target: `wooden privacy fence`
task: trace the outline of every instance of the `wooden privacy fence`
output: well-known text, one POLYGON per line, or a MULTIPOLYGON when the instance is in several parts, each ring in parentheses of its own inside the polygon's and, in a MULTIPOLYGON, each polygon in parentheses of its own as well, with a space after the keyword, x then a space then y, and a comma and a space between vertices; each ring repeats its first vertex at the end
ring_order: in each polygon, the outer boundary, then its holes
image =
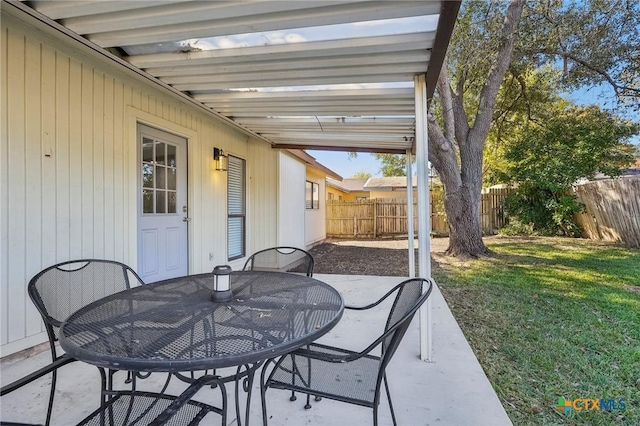
MULTIPOLYGON (((349 201, 327 200, 326 226, 328 237, 348 238, 352 237, 371 238, 400 235, 407 235, 407 199, 370 199, 361 201, 349 201)), ((480 206, 480 220, 483 232, 491 235, 507 223, 503 208, 504 200, 509 193, 510 189, 488 189, 482 196, 480 206)), ((430 190, 431 204, 431 223, 432 233, 438 235, 448 235, 448 226, 444 206, 444 192, 440 189, 430 190)), ((417 205, 414 199, 414 229, 417 233, 417 205)))
POLYGON ((620 242, 629 247, 640 248, 640 176, 630 176, 617 179, 612 179, 590 182, 574 187, 574 191, 579 201, 585 205, 587 211, 576 216, 577 223, 582 226, 584 237, 598 240, 620 242))

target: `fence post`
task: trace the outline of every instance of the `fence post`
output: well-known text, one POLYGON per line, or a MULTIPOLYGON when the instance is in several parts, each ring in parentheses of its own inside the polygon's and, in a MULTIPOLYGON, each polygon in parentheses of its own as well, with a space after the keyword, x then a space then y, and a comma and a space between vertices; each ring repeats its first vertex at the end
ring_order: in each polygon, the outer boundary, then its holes
POLYGON ((377 233, 377 200, 375 197, 373 200, 373 237, 375 240, 377 233))
POLYGON ((354 237, 357 237, 357 215, 354 214, 354 219, 353 217, 354 223, 354 237))

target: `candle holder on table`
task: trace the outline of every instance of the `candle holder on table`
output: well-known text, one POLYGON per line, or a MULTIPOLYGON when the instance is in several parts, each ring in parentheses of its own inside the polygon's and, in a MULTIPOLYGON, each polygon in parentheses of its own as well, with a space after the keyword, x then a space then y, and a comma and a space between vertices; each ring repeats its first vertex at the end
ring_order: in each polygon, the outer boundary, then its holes
POLYGON ((215 302, 225 302, 230 300, 233 298, 233 294, 230 288, 230 273, 232 272, 232 268, 228 265, 219 265, 214 267, 212 272, 213 276, 213 290, 211 300, 215 302))

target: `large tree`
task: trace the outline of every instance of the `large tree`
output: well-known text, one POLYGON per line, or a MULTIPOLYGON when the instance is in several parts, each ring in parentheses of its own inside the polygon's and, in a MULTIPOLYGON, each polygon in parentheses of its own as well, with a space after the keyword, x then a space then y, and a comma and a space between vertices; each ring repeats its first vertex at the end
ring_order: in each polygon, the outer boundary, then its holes
POLYGON ((500 2, 467 2, 462 7, 446 60, 436 87, 437 99, 429 114, 429 158, 445 186, 445 208, 450 228, 450 243, 447 254, 479 256, 490 252, 483 243, 479 219, 479 205, 482 183, 484 144, 495 118, 496 102, 502 84, 508 76, 519 84, 520 97, 526 97, 528 88, 523 72, 547 63, 561 68, 564 76, 563 82, 568 89, 605 83, 612 88, 618 101, 636 109, 640 92, 640 8, 638 0, 622 0, 616 1, 594 0, 579 2, 556 0, 531 2, 512 0, 507 4, 500 2))

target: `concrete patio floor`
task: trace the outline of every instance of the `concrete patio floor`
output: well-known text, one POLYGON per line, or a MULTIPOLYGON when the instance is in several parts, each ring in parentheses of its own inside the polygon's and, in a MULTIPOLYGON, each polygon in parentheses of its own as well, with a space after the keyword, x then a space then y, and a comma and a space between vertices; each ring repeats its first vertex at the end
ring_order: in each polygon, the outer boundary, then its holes
MULTIPOLYGON (((419 361, 419 333, 417 316, 387 370, 397 420, 399 425, 511 425, 507 415, 445 302, 437 287, 432 293, 434 362, 419 361)), ((327 400, 312 403, 312 408, 305 411, 303 394, 294 402, 290 402, 288 392, 270 389, 267 393, 269 425, 372 425, 372 413, 370 409, 327 400)), ((60 369, 52 425, 72 425, 83 418, 98 406, 100 381, 96 368, 78 361, 60 369)), ((368 313, 346 311, 340 323, 320 341, 352 349, 363 349, 379 335, 384 325, 389 305, 381 305, 368 313)), ((46 377, 0 399, 0 420, 5 421, 44 423, 50 380, 46 377)), ((403 278, 347 275, 318 275, 314 277, 332 285, 341 292, 347 305, 362 305, 375 300, 403 278)), ((7 384, 50 362, 50 355, 47 349, 28 358, 11 356, 0 362, 2 385, 7 384)), ((262 424, 259 395, 259 384, 257 379, 254 388, 250 424, 262 424)), ((149 379, 139 382, 138 389, 159 390, 166 378, 165 374, 155 373, 149 379)), ((196 399, 215 404, 220 400, 219 390, 203 389, 197 394, 196 399)), ((392 423, 385 397, 379 410, 381 426, 392 423)), ((177 394, 187 386, 173 378, 167 393, 177 394)), ((219 416, 209 415, 202 424, 219 424, 219 416)), ((116 386, 124 381, 125 373, 117 373, 116 386)), ((233 388, 229 385, 230 407, 233 407, 233 388)), ((230 411, 228 424, 236 424, 235 417, 230 411)))

